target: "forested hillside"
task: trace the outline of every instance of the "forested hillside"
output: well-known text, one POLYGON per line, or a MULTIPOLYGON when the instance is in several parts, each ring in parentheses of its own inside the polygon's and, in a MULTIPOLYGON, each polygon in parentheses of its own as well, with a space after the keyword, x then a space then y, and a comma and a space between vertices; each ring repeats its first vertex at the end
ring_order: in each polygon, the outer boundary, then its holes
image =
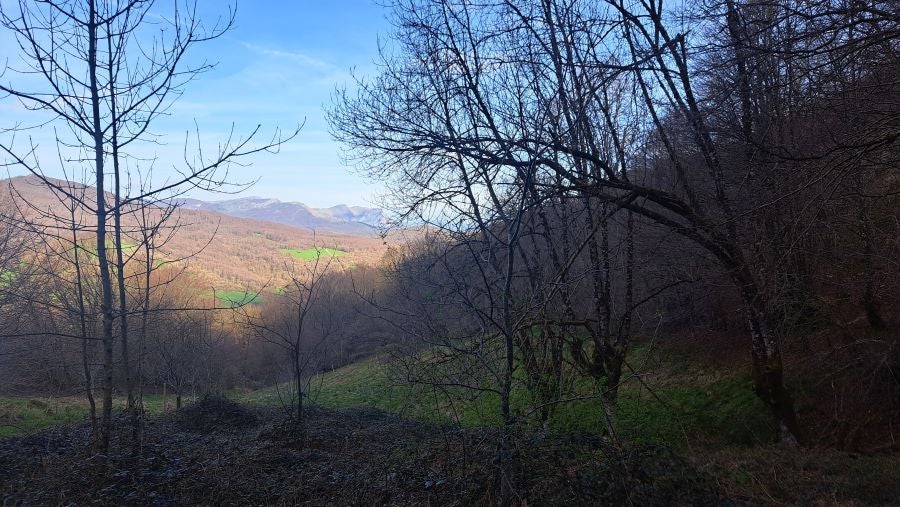
MULTIPOLYGON (((199 132, 188 133, 182 167, 153 178, 143 150, 161 146, 152 129, 189 84, 212 68, 181 56, 228 33, 236 14, 209 25, 198 10, 174 9, 158 24, 154 2, 75 0, 0 7, 0 24, 15 38, 31 73, 9 69, 0 91, 68 130, 55 134, 61 172, 84 177, 51 178, 46 158, 23 136, 29 127, 14 124, 1 131, 4 164, 30 176, 8 180, 0 197, 0 437, 0 487, 5 503, 404 505, 884 505, 898 502, 900 475, 900 218, 900 5, 879 0, 537 1, 400 0, 389 4, 390 36, 373 67, 336 89, 324 114, 345 163, 385 190, 382 237, 316 232, 184 206, 179 199, 196 192, 236 193, 228 169, 289 147, 304 129, 230 132, 211 146, 199 132)), ((247 200, 221 203, 235 214, 273 204, 283 222, 313 213, 295 204, 247 200)), ((300 66, 334 68, 297 52, 267 51, 300 66)), ((325 214, 357 221, 366 210, 337 208, 325 214)))
MULTIPOLYGON (((157 262, 187 270, 201 278, 211 290, 232 291, 274 291, 286 284, 286 266, 292 263, 292 252, 301 252, 314 247, 328 247, 340 252, 340 262, 345 269, 360 264, 375 265, 387 249, 386 242, 369 228, 365 229, 366 234, 355 235, 292 227, 271 221, 236 217, 212 211, 197 210, 176 200, 178 206, 167 220, 166 227, 160 228, 160 236, 165 235, 165 244, 156 246, 155 258, 157 262)), ((10 211, 18 212, 26 219, 44 223, 59 222, 66 209, 66 205, 35 176, 14 178, 0 182, 0 195, 10 211)), ((138 215, 127 214, 122 221, 128 229, 123 240, 127 247, 136 251, 142 242, 138 215)), ((79 230, 80 241, 87 243, 94 241, 89 230, 79 230)), ((151 207, 151 213, 158 216, 164 213, 165 207, 151 207)), ((89 186, 80 188, 88 197, 96 191, 89 186)), ((64 182, 51 180, 59 185, 64 182)))

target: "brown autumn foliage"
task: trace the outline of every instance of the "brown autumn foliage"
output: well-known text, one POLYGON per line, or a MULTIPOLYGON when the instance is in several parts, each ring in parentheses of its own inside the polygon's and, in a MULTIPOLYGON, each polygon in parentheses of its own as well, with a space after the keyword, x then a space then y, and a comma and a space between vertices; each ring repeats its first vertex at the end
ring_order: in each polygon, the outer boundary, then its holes
MULTIPOLYGON (((333 248, 347 253, 336 258, 338 264, 346 269, 364 264, 375 265, 387 249, 386 242, 373 234, 371 237, 347 235, 301 229, 277 223, 229 216, 213 212, 179 208, 166 224, 166 231, 177 229, 155 255, 160 262, 168 261, 201 277, 209 289, 222 290, 272 291, 287 284, 286 266, 298 261, 281 249, 333 248)), ((12 192, 19 202, 17 206, 27 213, 33 208, 49 211, 57 216, 65 216, 62 206, 52 193, 33 176, 12 178, 3 182, 0 194, 8 195, 12 192)), ((137 228, 137 216, 125 215, 122 220, 125 227, 137 228)), ((127 236, 122 240, 129 245, 138 245, 141 239, 127 236)), ((92 236, 88 232, 82 232, 85 241, 92 236)))

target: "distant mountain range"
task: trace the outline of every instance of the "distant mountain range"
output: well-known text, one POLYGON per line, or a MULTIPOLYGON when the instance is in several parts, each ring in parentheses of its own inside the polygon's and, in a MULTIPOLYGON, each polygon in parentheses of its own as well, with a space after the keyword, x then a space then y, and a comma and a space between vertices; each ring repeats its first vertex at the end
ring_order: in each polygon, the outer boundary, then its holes
POLYGON ((194 199, 179 199, 185 209, 211 211, 235 217, 269 221, 296 227, 318 231, 358 235, 371 235, 376 233, 385 218, 381 209, 355 206, 339 205, 328 208, 314 208, 298 202, 286 202, 269 198, 247 197, 220 201, 205 201, 194 199))

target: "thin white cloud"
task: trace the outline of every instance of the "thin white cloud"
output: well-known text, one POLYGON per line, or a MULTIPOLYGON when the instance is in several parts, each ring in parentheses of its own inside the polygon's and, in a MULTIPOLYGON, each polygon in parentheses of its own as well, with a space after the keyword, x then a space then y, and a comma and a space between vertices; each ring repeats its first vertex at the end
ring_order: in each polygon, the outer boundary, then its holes
POLYGON ((335 68, 333 64, 298 51, 289 51, 278 49, 265 47, 246 42, 240 43, 246 48, 260 55, 284 59, 288 59, 296 63, 325 70, 331 70, 335 68))

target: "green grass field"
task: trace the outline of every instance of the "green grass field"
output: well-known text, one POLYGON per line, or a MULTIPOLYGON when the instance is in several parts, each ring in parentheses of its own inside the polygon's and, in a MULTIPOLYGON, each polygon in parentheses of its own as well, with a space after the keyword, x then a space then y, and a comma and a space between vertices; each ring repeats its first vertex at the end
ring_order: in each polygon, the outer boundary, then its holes
MULTIPOLYGON (((78 422, 88 419, 89 407, 87 400, 82 397, 70 397, 34 397, 24 398, 0 397, 0 438, 7 437, 25 435, 53 426, 78 422)), ((145 395, 143 400, 146 413, 151 414, 163 414, 164 397, 160 395, 145 395)), ((117 398, 113 401, 118 408, 125 408, 125 398, 117 398)), ((174 396, 169 396, 166 401, 170 410, 174 407, 174 396)))
POLYGON ((279 250, 284 253, 291 255, 294 258, 300 260, 309 261, 324 257, 338 257, 347 253, 347 252, 337 249, 321 247, 313 247, 304 249, 288 248, 280 248, 279 250))
POLYGON ((9 270, 0 270, 0 287, 7 287, 11 284, 15 282, 18 276, 16 272, 9 270))
MULTIPOLYGON (((634 442, 667 444, 681 449, 695 443, 749 445, 766 442, 772 438, 767 412, 750 388, 750 377, 745 373, 688 371, 676 376, 666 376, 650 383, 652 392, 635 380, 622 385, 617 406, 619 433, 634 442)), ((313 379, 310 397, 312 402, 325 407, 341 409, 359 406, 369 406, 408 417, 437 423, 456 422, 471 427, 500 425, 499 396, 494 393, 476 393, 455 389, 440 390, 420 385, 397 385, 392 381, 388 362, 382 357, 373 357, 318 376, 313 379)), ((597 433, 602 426, 603 409, 597 398, 558 405, 550 418, 550 428, 556 431, 597 433)), ((277 389, 273 387, 242 395, 241 400, 252 404, 279 405, 277 389)), ((513 407, 520 415, 534 405, 526 389, 520 385, 513 393, 513 407)), ((586 379, 579 379, 571 388, 570 397, 590 396, 602 389, 586 379)))
MULTIPOLYGON (((96 257, 96 242, 91 240, 79 241, 79 243, 82 250, 86 252, 90 255, 96 257)), ((138 244, 131 243, 122 241, 122 248, 123 254, 129 255, 136 252, 139 246, 138 244)), ((106 247, 111 255, 115 250, 115 242, 111 240, 107 240, 105 243, 106 247)))
MULTIPOLYGON (((667 358, 673 363, 655 369, 645 385, 633 380, 622 385, 617 406, 619 434, 632 442, 667 444, 679 449, 695 445, 752 445, 769 441, 771 437, 766 411, 750 389, 750 379, 746 373, 701 370, 678 362, 678 358, 667 358)), ((466 391, 459 388, 438 389, 422 385, 411 385, 394 381, 390 362, 383 356, 375 356, 313 378, 310 397, 313 404, 336 409, 366 406, 433 423, 457 423, 469 427, 498 426, 501 422, 499 415, 499 396, 495 393, 466 391)), ((52 425, 80 420, 87 416, 87 403, 81 398, 44 398, 22 399, 0 398, 0 437, 26 433, 52 425)), ((550 427, 553 431, 598 433, 602 427, 603 409, 598 397, 556 405, 550 419, 550 427)), ((257 406, 277 406, 281 403, 277 386, 234 396, 237 400, 257 406)), ((534 404, 523 384, 518 382, 512 397, 513 410, 525 424, 535 424, 535 420, 524 416, 534 404)), ((567 391, 565 397, 592 397, 604 387, 580 377, 567 391)), ((163 409, 161 396, 147 396, 144 401, 149 413, 161 413, 163 409)), ((643 351, 638 348, 630 357, 632 364, 640 364, 643 351)), ((244 296, 242 291, 229 297, 244 296)))
POLYGON ((263 296, 260 294, 237 290, 215 290, 215 298, 224 306, 239 306, 249 304, 261 304, 263 301, 263 296))
MULTIPOLYGON (((122 249, 123 253, 129 254, 135 252, 139 246, 136 244, 124 242, 122 244, 122 249)), ((111 249, 115 248, 114 242, 107 242, 107 247, 111 249)))

